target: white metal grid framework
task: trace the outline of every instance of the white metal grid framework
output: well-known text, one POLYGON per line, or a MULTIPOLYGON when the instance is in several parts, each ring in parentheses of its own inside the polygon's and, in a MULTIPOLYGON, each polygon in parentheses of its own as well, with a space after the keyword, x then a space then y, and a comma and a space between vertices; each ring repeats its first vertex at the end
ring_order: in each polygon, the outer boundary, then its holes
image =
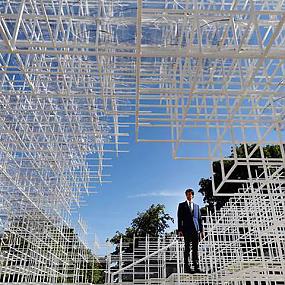
POLYGON ((274 184, 269 182, 261 181, 253 188, 249 187, 242 189, 236 196, 231 198, 223 208, 213 214, 209 214, 205 217, 205 238, 199 244, 200 267, 204 273, 200 274, 184 274, 183 263, 183 243, 182 238, 173 237, 147 238, 136 238, 132 241, 121 242, 117 256, 109 256, 108 282, 112 284, 116 282, 123 284, 173 284, 212 284, 235 285, 240 284, 253 285, 258 284, 283 285, 285 278, 285 227, 284 170, 283 174, 277 178, 274 184), (132 254, 127 250, 131 244, 133 249, 132 254))
POLYGON ((128 111, 128 97, 123 102, 119 94, 126 90, 135 89, 131 80, 134 67, 132 61, 125 58, 115 58, 107 46, 117 38, 109 33, 112 26, 108 19, 114 15, 113 2, 89 1, 89 5, 74 1, 26 1, 1 1, 0 6, 0 129, 0 183, 1 187, 0 200, 0 245, 1 251, 0 282, 82 283, 89 282, 95 260, 86 245, 85 237, 87 229, 83 219, 78 218, 78 227, 71 222, 76 219, 70 215, 80 207, 82 194, 92 193, 92 188, 98 183, 109 182, 102 170, 109 166, 110 154, 125 151, 120 147, 127 143, 121 138, 129 135, 123 130, 128 111), (120 82, 120 78, 126 78, 126 82, 130 81, 128 87, 120 82), (100 45, 105 50, 97 53, 100 45), (94 48, 95 41, 97 45, 96 52, 94 48), (92 54, 88 55, 88 48, 92 54))
MULTIPOLYGON (((105 170, 112 154, 125 151, 128 124, 135 124, 137 141, 172 142, 173 157, 179 159, 195 158, 200 159, 221 160, 229 153, 230 147, 241 144, 256 144, 255 150, 241 158, 235 153, 230 159, 233 163, 231 169, 226 171, 221 161, 223 181, 216 189, 217 193, 225 182, 233 182, 230 175, 241 164, 248 168, 249 189, 255 189, 257 183, 263 179, 270 189, 274 189, 276 182, 282 175, 285 162, 284 147, 285 85, 284 81, 285 63, 285 1, 265 0, 238 0, 221 1, 216 0, 162 1, 140 0, 136 1, 68 0, 5 0, 0 2, 0 211, 1 253, 5 265, 0 268, 1 279, 8 282, 66 282, 70 271, 66 259, 70 250, 64 245, 71 226, 71 212, 80 205, 80 197, 91 192, 91 188, 98 182, 107 182, 105 170), (279 145, 281 156, 272 160, 264 155, 262 149, 265 144, 279 145), (254 163, 263 170, 263 177, 253 177, 250 168, 254 163), (257 149, 261 152, 258 160, 254 154, 257 149), (50 264, 46 262, 51 256, 56 260, 50 264), (29 264, 31 257, 35 264, 29 264)), ((73 282, 83 282, 80 262, 74 262, 76 270, 72 277, 73 282)), ((89 255, 85 248, 81 247, 82 259, 87 260, 89 255)), ((84 222, 80 219, 78 223, 86 233, 84 222)))
POLYGON ((137 84, 137 112, 136 123, 139 131, 138 138, 143 141, 170 141, 173 145, 173 154, 175 158, 186 159, 195 157, 201 159, 222 159, 232 145, 242 143, 283 143, 282 131, 284 127, 284 77, 285 1, 142 1, 142 5, 138 7, 138 29, 141 34, 138 64, 137 84), (156 128, 155 132, 148 131, 151 127, 156 128), (198 145, 201 152, 195 153, 198 145))

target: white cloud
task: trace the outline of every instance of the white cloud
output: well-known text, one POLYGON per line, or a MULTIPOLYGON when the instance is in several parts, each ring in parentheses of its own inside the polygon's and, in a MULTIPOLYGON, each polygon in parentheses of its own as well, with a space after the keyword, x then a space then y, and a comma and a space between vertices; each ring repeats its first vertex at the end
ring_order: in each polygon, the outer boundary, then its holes
POLYGON ((183 196, 183 192, 179 191, 180 192, 170 191, 162 191, 158 192, 148 192, 140 193, 132 195, 129 195, 128 198, 134 198, 151 197, 179 197, 183 196))

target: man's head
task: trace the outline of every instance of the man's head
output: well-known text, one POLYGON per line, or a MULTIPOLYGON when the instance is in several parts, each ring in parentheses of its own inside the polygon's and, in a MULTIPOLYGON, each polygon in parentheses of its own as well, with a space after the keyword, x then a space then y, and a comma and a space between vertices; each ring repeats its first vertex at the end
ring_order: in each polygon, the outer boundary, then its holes
POLYGON ((185 192, 185 193, 187 200, 191 202, 194 196, 194 190, 192 189, 187 189, 185 192))

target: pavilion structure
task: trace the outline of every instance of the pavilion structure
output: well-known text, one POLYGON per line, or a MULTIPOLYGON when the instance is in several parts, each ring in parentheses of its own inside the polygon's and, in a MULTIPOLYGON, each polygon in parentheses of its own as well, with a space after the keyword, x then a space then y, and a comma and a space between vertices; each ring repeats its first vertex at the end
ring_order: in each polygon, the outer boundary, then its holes
POLYGON ((191 281, 195 284, 259 284, 281 285, 284 278, 284 209, 285 123, 285 0, 30 0, 2 0, 0 5, 0 281, 5 284, 19 282, 30 284, 91 283, 90 270, 96 261, 87 248, 86 241, 87 226, 78 213, 82 196, 91 194, 97 183, 108 182, 108 168, 114 155, 127 151, 128 137, 131 125, 135 126, 137 142, 171 143, 173 159, 205 159, 211 162, 220 161, 222 178, 218 185, 212 181, 215 195, 228 195, 222 191, 224 184, 242 182, 243 186, 221 211, 207 216, 207 236, 201 244, 205 261, 203 268, 211 273, 204 277, 184 277, 181 262, 182 243, 173 237, 165 237, 164 241, 145 241, 143 248, 153 245, 144 255, 132 256, 128 269, 122 254, 117 274, 109 265, 106 283, 125 282, 123 276, 125 270, 133 272, 132 282, 152 282, 159 284, 166 282, 178 283, 191 281), (163 270, 157 276, 157 280, 149 279, 147 263, 155 257, 155 267, 163 270), (277 157, 269 157, 264 151, 264 145, 275 145, 281 154, 277 157), (233 174, 240 166, 248 170, 246 178, 239 179, 233 174), (176 258, 176 273, 168 276, 168 256, 170 261, 176 258), (141 271, 133 268, 144 262, 146 278, 141 280, 141 271), (237 154, 236 146, 244 147, 244 156, 237 154), (194 152, 198 144, 200 152, 194 152))

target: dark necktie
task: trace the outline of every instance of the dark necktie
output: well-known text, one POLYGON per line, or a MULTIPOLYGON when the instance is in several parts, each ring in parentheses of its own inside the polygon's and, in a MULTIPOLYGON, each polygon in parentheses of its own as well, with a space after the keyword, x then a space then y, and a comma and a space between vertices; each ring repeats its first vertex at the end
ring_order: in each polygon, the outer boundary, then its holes
POLYGON ((193 209, 191 208, 191 204, 193 203, 189 203, 189 209, 192 216, 193 216, 193 209))

